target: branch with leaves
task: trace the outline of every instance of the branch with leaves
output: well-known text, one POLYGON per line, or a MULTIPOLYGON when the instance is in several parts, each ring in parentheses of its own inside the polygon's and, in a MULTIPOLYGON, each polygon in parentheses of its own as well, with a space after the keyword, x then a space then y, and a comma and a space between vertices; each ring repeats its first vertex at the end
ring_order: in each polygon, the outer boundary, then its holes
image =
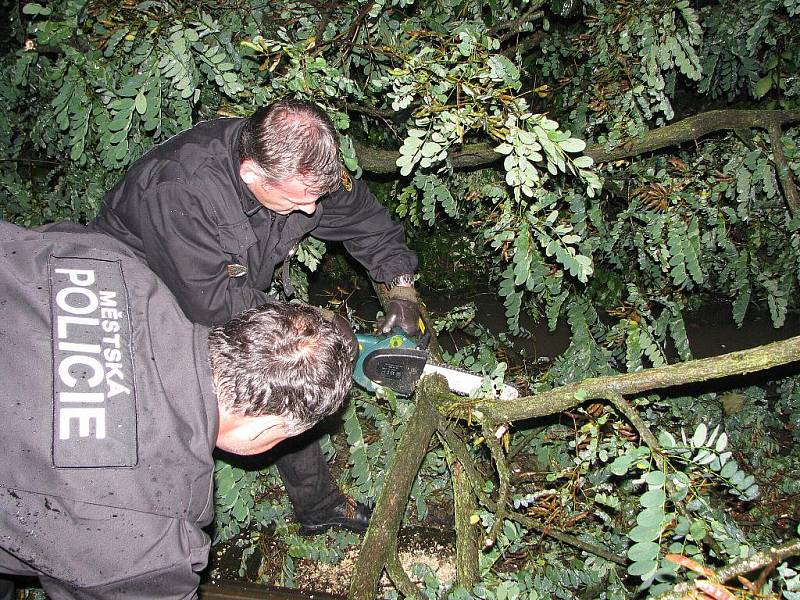
MULTIPOLYGON (((593 159, 595 163, 609 162, 633 157, 696 140, 719 131, 758 128, 767 130, 800 122, 800 111, 719 110, 699 114, 645 133, 640 139, 627 140, 609 151, 599 144, 587 146, 583 153, 593 159)), ((484 143, 464 144, 448 154, 448 163, 456 170, 491 165, 503 157, 493 150, 495 145, 484 143)), ((354 140, 354 145, 361 167, 366 171, 378 174, 395 173, 398 169, 396 162, 400 155, 397 151, 374 148, 354 140)))

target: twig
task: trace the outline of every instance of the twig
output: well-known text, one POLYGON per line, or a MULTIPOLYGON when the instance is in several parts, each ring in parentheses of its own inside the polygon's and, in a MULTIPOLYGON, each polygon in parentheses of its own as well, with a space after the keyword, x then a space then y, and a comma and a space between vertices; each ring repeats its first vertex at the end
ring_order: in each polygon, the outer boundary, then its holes
POLYGON ((781 139, 781 128, 779 124, 775 123, 770 125, 769 132, 772 148, 773 161, 775 165, 778 177, 781 182, 790 212, 794 216, 800 215, 800 195, 793 179, 791 170, 784 154, 781 139))
POLYGON ((583 541, 573 536, 551 528, 542 526, 533 519, 529 517, 510 510, 505 517, 516 522, 543 535, 547 536, 584 551, 623 566, 627 565, 627 561, 623 558, 598 546, 583 541))
MULTIPOLYGON (((718 580, 723 583, 761 568, 767 567, 774 562, 778 563, 792 556, 800 556, 800 540, 795 539, 785 544, 758 552, 745 559, 738 560, 717 571, 718 580)), ((696 587, 694 581, 679 583, 670 591, 658 596, 656 600, 681 600, 696 587)))
MULTIPOLYGON (((495 521, 484 543, 484 547, 491 547, 494 543, 504 521, 510 492, 510 471, 502 447, 502 434, 498 437, 498 430, 496 425, 490 421, 484 421, 482 428, 485 442, 489 448, 499 476, 499 487, 498 500, 496 504, 495 521)), ((507 427, 503 426, 506 432, 507 427)))
MULTIPOLYGON (((544 527, 531 518, 510 510, 505 517, 515 521, 540 534, 554 539, 623 566, 627 564, 626 560, 596 545, 582 541, 575 537, 550 527, 544 527)), ((462 465, 473 487, 474 492, 482 505, 492 512, 497 510, 496 503, 489 498, 482 490, 483 482, 478 472, 463 440, 448 428, 440 424, 438 431, 447 445, 462 465)))
POLYGON ((544 0, 536 0, 527 11, 517 18, 510 21, 504 21, 488 29, 487 32, 489 35, 494 36, 505 30, 509 30, 512 34, 518 32, 523 26, 531 21, 543 18, 543 11, 540 10, 544 4, 544 0))

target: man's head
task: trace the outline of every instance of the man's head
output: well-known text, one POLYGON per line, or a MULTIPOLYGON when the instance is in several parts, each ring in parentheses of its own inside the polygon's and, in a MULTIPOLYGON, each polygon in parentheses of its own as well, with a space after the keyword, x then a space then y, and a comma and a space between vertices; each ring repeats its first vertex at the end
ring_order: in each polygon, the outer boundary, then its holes
POLYGON ((339 188, 341 184, 341 165, 338 153, 338 135, 328 115, 316 105, 298 100, 286 99, 260 109, 249 118, 241 134, 240 147, 240 176, 259 202, 269 209, 281 214, 299 211, 312 214, 320 197, 339 188))
POLYGON ((220 428, 217 440, 218 448, 239 454, 256 454, 267 450, 287 437, 303 432, 339 409, 351 384, 353 355, 343 335, 330 323, 325 321, 318 310, 310 306, 271 302, 257 308, 246 311, 223 325, 212 328, 209 334, 209 356, 214 384, 220 410, 220 428))

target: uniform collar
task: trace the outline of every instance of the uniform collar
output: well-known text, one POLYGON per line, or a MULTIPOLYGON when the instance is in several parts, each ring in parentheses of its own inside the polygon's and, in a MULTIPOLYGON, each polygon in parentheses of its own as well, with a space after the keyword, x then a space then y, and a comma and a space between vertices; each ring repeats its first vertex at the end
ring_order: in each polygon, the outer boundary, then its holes
POLYGON ((232 178, 240 200, 244 214, 249 217, 260 211, 264 207, 260 204, 239 175, 239 170, 241 162, 240 143, 241 131, 247 122, 247 118, 241 119, 241 125, 235 132, 231 141, 232 146, 230 150, 232 178))
POLYGON ((217 398, 214 389, 209 358, 208 340, 209 328, 198 324, 194 324, 194 350, 198 384, 201 394, 201 403, 207 419, 207 431, 209 446, 209 455, 215 447, 219 426, 219 411, 217 398))

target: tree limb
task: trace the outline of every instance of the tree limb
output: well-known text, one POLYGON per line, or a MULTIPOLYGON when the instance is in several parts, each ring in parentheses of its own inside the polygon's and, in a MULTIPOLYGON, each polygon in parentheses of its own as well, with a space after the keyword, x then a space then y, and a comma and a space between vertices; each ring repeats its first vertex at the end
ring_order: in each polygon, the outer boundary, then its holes
POLYGON ((501 441, 503 435, 507 432, 507 427, 503 427, 501 435, 497 435, 499 431, 496 424, 485 420, 482 427, 485 442, 490 451, 498 473, 499 483, 498 499, 496 504, 495 521, 484 543, 484 547, 491 547, 495 543, 497 536, 501 529, 503 521, 506 517, 507 504, 510 494, 511 483, 510 470, 503 451, 501 441))
MULTIPOLYGON (((749 557, 734 562, 717 571, 717 576, 720 582, 724 582, 779 562, 791 556, 800 556, 800 540, 793 540, 785 544, 757 552, 749 557)), ((657 597, 657 600, 681 600, 687 597, 686 595, 696 589, 695 581, 689 581, 678 584, 671 590, 657 597)))
POLYGON ((374 600, 382 572, 391 559, 400 526, 410 495, 411 488, 428 449, 429 443, 441 418, 429 399, 437 396, 445 384, 440 376, 427 377, 420 382, 416 398, 416 405, 397 446, 395 459, 386 470, 383 489, 377 502, 355 564, 348 596, 351 600, 374 600))
MULTIPOLYGON (((629 139, 610 151, 598 144, 586 147, 584 154, 591 157, 596 163, 607 162, 628 158, 695 140, 716 131, 755 128, 767 129, 800 122, 800 111, 716 110, 693 116, 660 128, 648 131, 640 139, 629 139)), ((455 169, 488 166, 504 157, 493 150, 494 145, 486 143, 466 144, 448 153, 448 163, 455 169)), ((361 167, 366 171, 378 174, 395 173, 398 169, 395 163, 399 155, 398 151, 372 148, 354 140, 354 145, 361 167)))
POLYGON ((793 179, 792 174, 785 156, 781 140, 781 128, 779 124, 770 124, 769 131, 772 149, 773 159, 778 177, 781 183, 790 211, 793 216, 800 214, 800 195, 793 179))
POLYGON ((640 394, 651 390, 707 381, 761 371, 800 361, 800 335, 786 340, 746 350, 734 352, 723 355, 625 374, 592 378, 535 395, 508 401, 487 401, 472 407, 473 415, 479 411, 495 422, 508 422, 551 415, 567 410, 581 404, 587 400, 607 398, 610 393, 622 395, 640 394))

